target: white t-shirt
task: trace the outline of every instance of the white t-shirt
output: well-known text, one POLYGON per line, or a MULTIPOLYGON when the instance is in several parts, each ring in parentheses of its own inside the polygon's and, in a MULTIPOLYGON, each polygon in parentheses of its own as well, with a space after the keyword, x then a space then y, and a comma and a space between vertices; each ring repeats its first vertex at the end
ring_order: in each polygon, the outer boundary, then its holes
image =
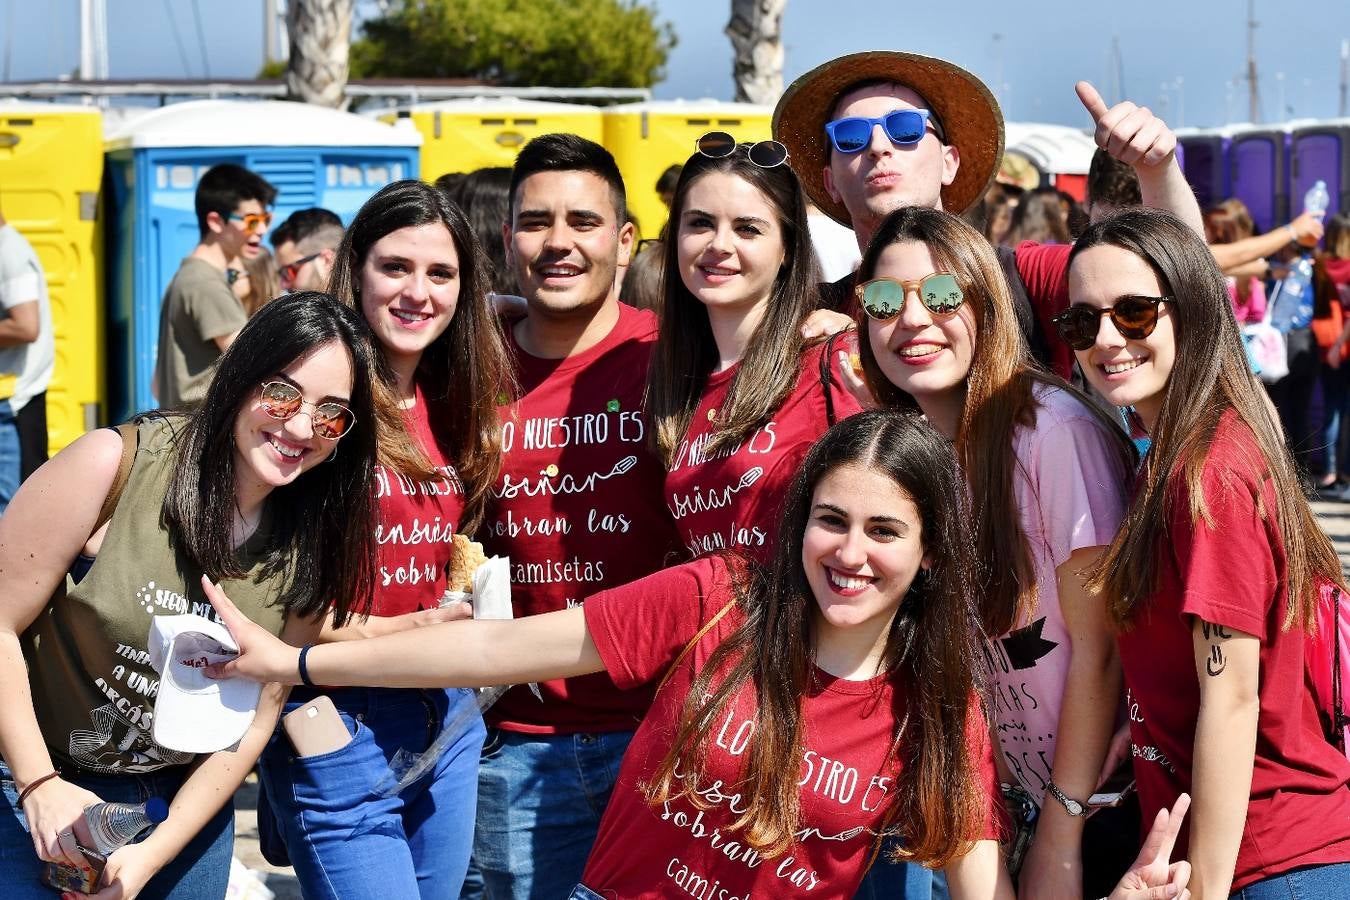
POLYGON ((822 213, 812 212, 808 214, 808 224, 811 241, 821 269, 822 281, 827 283, 832 282, 852 273, 861 261, 855 231, 839 224, 822 213))
POLYGON ((37 339, 31 343, 0 349, 0 373, 17 375, 14 392, 10 400, 13 411, 17 413, 30 399, 46 390, 51 379, 54 365, 53 329, 49 295, 45 276, 39 260, 30 243, 11 225, 0 226, 0 318, 8 318, 10 309, 22 303, 37 301, 39 316, 39 333, 37 339))

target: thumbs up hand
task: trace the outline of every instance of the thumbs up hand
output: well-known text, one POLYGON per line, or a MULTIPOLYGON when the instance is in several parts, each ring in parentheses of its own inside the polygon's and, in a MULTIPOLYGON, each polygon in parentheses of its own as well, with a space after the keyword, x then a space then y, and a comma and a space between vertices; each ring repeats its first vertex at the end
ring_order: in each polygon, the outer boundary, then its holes
POLYGON ((1075 87, 1078 97, 1094 121, 1095 127, 1094 139, 1097 146, 1107 151, 1112 157, 1137 169, 1150 169, 1169 163, 1173 157, 1177 142, 1175 135, 1167 125, 1147 108, 1126 100, 1108 108, 1098 92, 1089 82, 1079 81, 1075 87))

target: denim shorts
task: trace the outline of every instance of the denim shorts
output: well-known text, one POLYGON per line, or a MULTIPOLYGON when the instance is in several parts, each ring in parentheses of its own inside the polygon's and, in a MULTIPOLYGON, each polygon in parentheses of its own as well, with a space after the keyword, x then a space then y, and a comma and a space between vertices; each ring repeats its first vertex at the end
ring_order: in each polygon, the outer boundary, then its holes
MULTIPOLYGON (((139 895, 140 900, 196 900, 224 897, 227 888, 233 847, 234 825, 232 805, 227 802, 175 858, 151 879, 139 895)), ((11 774, 6 765, 0 760, 0 874, 0 894, 7 900, 53 900, 58 894, 39 881, 46 864, 36 856, 25 816, 18 804, 18 792, 11 774)), ((81 773, 63 774, 64 779, 90 791, 107 801, 141 803, 154 796, 171 802, 187 775, 186 767, 173 767, 158 772, 136 775, 103 776, 81 773)))
POLYGON ((1350 862, 1303 867, 1250 884, 1230 895, 1230 900, 1343 900, 1350 895, 1350 862))

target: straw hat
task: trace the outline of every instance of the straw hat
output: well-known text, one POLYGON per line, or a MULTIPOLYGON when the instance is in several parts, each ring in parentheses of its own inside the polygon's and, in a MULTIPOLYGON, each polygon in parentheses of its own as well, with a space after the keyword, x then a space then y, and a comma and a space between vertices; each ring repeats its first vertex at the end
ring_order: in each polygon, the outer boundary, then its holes
POLYGON ((826 215, 849 227, 852 221, 844 205, 831 199, 824 187, 822 171, 829 164, 831 147, 824 127, 838 98, 854 85, 871 80, 893 81, 922 95, 944 129, 947 144, 958 147, 960 162, 954 182, 942 188, 943 209, 960 214, 979 200, 995 176, 1004 146, 1003 118, 995 97, 975 75, 947 61, 918 54, 893 51, 870 51, 839 57, 802 75, 788 87, 773 111, 773 136, 788 147, 793 167, 809 197, 826 215))

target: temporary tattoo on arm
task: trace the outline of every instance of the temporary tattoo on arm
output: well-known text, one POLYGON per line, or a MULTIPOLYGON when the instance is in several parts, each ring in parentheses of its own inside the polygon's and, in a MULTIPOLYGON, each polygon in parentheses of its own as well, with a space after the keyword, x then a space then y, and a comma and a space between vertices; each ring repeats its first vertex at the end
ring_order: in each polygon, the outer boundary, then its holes
POLYGON ((1203 637, 1211 642, 1209 655, 1206 661, 1206 672, 1211 678, 1220 675, 1226 668, 1227 659, 1223 651, 1222 641, 1232 638, 1232 633, 1222 626, 1201 620, 1201 628, 1203 637))

